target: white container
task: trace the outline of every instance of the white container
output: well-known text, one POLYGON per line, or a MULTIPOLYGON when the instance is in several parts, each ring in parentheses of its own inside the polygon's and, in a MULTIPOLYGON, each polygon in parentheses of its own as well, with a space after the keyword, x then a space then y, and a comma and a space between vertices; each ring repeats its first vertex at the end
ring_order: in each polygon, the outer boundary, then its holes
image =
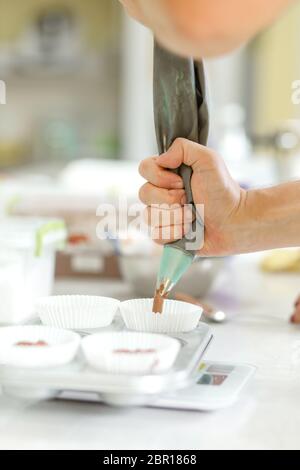
POLYGON ((21 302, 20 308, 11 315, 8 312, 2 320, 0 313, 0 323, 11 324, 19 323, 30 317, 34 312, 34 303, 37 298, 50 295, 52 292, 54 280, 55 256, 56 250, 62 245, 66 238, 66 230, 64 222, 58 219, 23 217, 7 217, 0 219, 0 259, 7 253, 18 256, 21 264, 23 280, 22 285, 16 282, 15 291, 21 302))
POLYGON ((158 373, 165 371, 171 368, 180 349, 180 344, 178 340, 164 335, 157 335, 144 333, 126 332, 110 332, 100 333, 86 337, 82 341, 82 346, 85 357, 90 366, 102 372, 116 374, 135 374, 158 373))
POLYGON ((8 254, 0 253, 0 325, 5 325, 18 323, 20 316, 20 311, 22 314, 23 305, 23 301, 21 293, 24 292, 24 281, 22 260, 17 254, 8 254))

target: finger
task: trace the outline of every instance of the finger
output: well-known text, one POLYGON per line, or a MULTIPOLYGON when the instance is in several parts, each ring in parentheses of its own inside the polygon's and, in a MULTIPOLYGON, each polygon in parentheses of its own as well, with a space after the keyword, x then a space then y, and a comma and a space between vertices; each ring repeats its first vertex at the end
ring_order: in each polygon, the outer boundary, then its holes
POLYGON ((158 157, 152 157, 142 161, 139 167, 139 171, 142 177, 152 184, 156 186, 161 188, 172 189, 183 189, 183 182, 181 177, 161 167, 158 163, 158 157))
POLYGON ((178 190, 170 190, 156 187, 150 183, 146 183, 139 189, 139 197, 142 202, 147 205, 158 204, 167 204, 165 205, 181 204, 182 205, 186 203, 186 198, 184 189, 178 190))
POLYGON ((182 239, 189 231, 192 225, 188 224, 184 225, 180 224, 181 225, 176 225, 165 227, 154 227, 151 231, 151 238, 157 243, 164 245, 182 239))
POLYGON ((194 171, 200 167, 204 170, 211 166, 215 160, 215 155, 213 151, 202 145, 182 138, 176 139, 168 150, 168 151, 158 157, 157 164, 161 167, 171 169, 175 169, 179 167, 183 163, 187 165, 192 167, 194 171))
POLYGON ((147 224, 148 225, 154 228, 157 227, 165 227, 174 225, 178 225, 191 224, 195 217, 195 216, 192 210, 189 206, 184 207, 180 206, 175 207, 174 204, 171 209, 163 209, 158 205, 153 205, 147 207, 144 212, 144 217, 147 224))

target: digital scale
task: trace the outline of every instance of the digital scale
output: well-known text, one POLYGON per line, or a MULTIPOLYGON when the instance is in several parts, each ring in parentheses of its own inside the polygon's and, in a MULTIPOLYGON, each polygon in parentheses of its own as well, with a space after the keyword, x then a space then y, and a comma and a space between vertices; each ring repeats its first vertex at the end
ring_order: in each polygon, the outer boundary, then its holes
MULTIPOLYGON (((211 411, 221 409, 230 406, 236 402, 242 390, 249 381, 256 371, 256 367, 251 365, 239 364, 229 364, 218 362, 202 362, 199 367, 198 377, 195 384, 186 389, 171 393, 167 393, 148 406, 159 408, 207 411, 211 411)), ((104 403, 97 393, 88 393, 72 391, 64 391, 56 398, 60 400, 99 403, 104 403)))
MULTIPOLYGON (((212 334, 210 328, 207 324, 200 322, 197 328, 192 332, 173 335, 181 342, 181 347, 172 369, 164 373, 141 375, 125 375, 102 373, 91 368, 85 361, 83 356, 80 352, 73 362, 65 366, 45 369, 33 368, 22 368, 0 365, 0 384, 5 394, 23 399, 30 399, 43 400, 51 399, 84 401, 104 403, 111 405, 124 407, 133 406, 148 406, 166 408, 200 410, 214 410, 228 406, 236 401, 241 390, 253 375, 256 369, 252 365, 229 364, 213 362, 203 362, 203 357, 212 339, 212 334)), ((121 317, 117 317, 111 326, 104 330, 122 331, 126 328, 121 317)), ((82 335, 91 334, 91 331, 80 331, 82 335)))

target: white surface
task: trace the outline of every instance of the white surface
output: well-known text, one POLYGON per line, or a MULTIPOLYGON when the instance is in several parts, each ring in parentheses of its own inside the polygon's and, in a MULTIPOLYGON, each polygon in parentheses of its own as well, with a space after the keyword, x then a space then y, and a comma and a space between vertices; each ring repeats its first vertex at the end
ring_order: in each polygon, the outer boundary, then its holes
MULTIPOLYGON (((213 326, 214 338, 206 359, 230 362, 248 362, 258 366, 258 371, 238 402, 230 408, 210 413, 139 408, 123 410, 92 404, 56 402, 43 402, 39 404, 29 404, 25 407, 10 399, 4 397, 0 398, 0 448, 67 449, 218 449, 236 449, 243 448, 275 449, 300 448, 299 430, 300 426, 299 400, 300 394, 300 327, 287 323, 294 299, 300 290, 299 275, 268 275, 258 272, 255 256, 243 256, 230 261, 225 272, 219 279, 212 295, 214 302, 232 314, 229 323, 213 326)), ((57 285, 56 293, 73 292, 125 297, 130 297, 130 291, 123 283, 77 282, 64 281, 57 285)))

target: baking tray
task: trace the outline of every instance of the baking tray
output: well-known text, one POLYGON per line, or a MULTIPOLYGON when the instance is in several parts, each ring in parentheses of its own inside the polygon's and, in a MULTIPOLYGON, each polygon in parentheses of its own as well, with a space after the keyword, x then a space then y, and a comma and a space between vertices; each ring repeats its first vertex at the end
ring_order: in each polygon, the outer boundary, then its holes
MULTIPOLYGON (((180 341, 181 347, 173 367, 166 373, 142 375, 121 375, 100 373, 87 365, 80 351, 74 361, 66 366, 46 369, 29 369, 0 365, 0 384, 4 393, 26 399, 42 400, 57 397, 64 391, 95 392, 99 394, 102 401, 108 404, 122 406, 143 405, 151 403, 163 393, 180 389, 190 386, 195 380, 198 365, 212 339, 212 335, 208 325, 201 322, 193 332, 171 335, 180 341)), ((92 331, 94 333, 100 331, 118 331, 127 329, 119 316, 110 327, 92 331)), ((81 335, 91 334, 89 330, 80 330, 81 335)))

